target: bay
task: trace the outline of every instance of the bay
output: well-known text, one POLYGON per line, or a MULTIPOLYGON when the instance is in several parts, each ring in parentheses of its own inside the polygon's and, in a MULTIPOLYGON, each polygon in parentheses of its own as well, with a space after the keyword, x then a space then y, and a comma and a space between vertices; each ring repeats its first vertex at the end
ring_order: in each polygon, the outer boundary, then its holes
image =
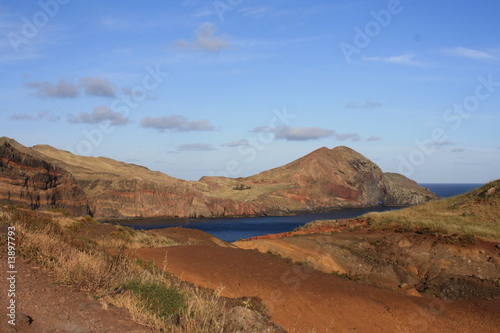
MULTIPOLYGON (((269 234, 291 231, 298 227, 315 220, 334 219, 341 219, 354 218, 369 212, 379 212, 403 208, 401 207, 396 207, 374 206, 376 207, 342 209, 325 212, 301 214, 289 216, 244 217, 236 218, 179 219, 140 219, 121 221, 118 224, 136 229, 156 229, 179 226, 201 230, 230 243, 231 242, 242 239, 269 234)), ((464 193, 483 185, 481 184, 418 184, 428 188, 435 193, 444 198, 464 193)))

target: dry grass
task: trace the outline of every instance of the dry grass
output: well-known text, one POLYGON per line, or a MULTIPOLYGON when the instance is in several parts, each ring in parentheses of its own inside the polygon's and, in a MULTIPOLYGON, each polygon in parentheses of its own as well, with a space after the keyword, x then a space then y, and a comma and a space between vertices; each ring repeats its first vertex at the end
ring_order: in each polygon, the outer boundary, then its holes
POLYGON ((500 180, 496 180, 480 188, 463 195, 431 202, 417 206, 395 211, 376 213, 369 213, 359 218, 362 219, 369 219, 369 222, 372 227, 381 228, 392 226, 397 226, 410 229, 426 228, 430 230, 447 234, 472 235, 486 240, 495 241, 500 241, 500 180))
POLYGON ((226 309, 224 301, 215 293, 187 285, 158 269, 150 263, 127 257, 123 253, 127 247, 143 244, 164 246, 173 242, 165 237, 125 229, 118 227, 100 240, 96 241, 87 237, 86 228, 98 228, 89 218, 75 220, 63 227, 59 224, 53 214, 46 214, 12 208, 8 209, 0 207, 0 223, 16 226, 20 254, 50 270, 58 282, 75 287, 102 301, 127 309, 134 320, 153 329, 157 332, 186 332, 190 333, 211 332, 225 332, 226 309))

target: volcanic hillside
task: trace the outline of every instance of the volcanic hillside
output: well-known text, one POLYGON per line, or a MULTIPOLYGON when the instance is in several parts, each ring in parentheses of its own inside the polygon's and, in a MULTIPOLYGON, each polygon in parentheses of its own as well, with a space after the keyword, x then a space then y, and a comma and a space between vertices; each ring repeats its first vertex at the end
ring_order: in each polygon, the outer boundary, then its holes
POLYGON ((433 193, 401 175, 383 173, 378 166, 360 154, 346 147, 338 147, 333 149, 321 148, 286 165, 246 178, 203 177, 197 182, 181 180, 134 164, 125 163, 102 157, 88 157, 80 156, 45 145, 38 145, 28 149, 12 139, 0 138, 0 182, 6 185, 0 195, 0 200, 9 204, 23 204, 35 208, 68 208, 77 213, 88 213, 99 219, 160 217, 198 217, 276 215, 331 209, 343 207, 361 207, 377 205, 382 202, 387 205, 415 205, 437 198, 433 193), (53 180, 40 183, 37 179, 52 175, 53 180), (33 163, 36 159, 36 165, 50 166, 35 171, 33 163), (61 188, 63 176, 69 179, 64 181, 65 189, 61 188), (52 195, 54 191, 63 194, 52 195), (58 169, 57 174, 50 170, 58 169), (76 206, 83 207, 79 211, 76 206))

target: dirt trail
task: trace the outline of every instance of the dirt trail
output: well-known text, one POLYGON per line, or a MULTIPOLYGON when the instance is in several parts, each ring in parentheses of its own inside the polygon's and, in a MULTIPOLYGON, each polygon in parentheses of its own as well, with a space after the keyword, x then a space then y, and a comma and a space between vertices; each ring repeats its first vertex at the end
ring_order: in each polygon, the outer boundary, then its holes
POLYGON ((403 332, 497 332, 500 324, 500 300, 446 301, 408 296, 389 291, 360 285, 354 282, 328 274, 322 273, 305 266, 293 264, 284 260, 251 250, 202 245, 134 250, 134 255, 153 261, 160 268, 164 268, 183 280, 213 289, 224 287, 222 295, 229 297, 256 296, 262 299, 269 310, 272 320, 290 332, 403 332))
MULTIPOLYGON (((0 332, 51 333, 63 332, 68 333, 141 333, 152 332, 151 330, 134 322, 129 314, 124 310, 105 303, 101 303, 91 299, 84 293, 54 283, 52 278, 39 267, 24 260, 19 259, 16 269, 16 317, 15 326, 8 323, 7 310, 7 291, 9 287, 4 273, 0 281, 0 289, 1 295, 0 299, 1 311, 0 332)), ((7 272, 6 266, 7 258, 0 255, 1 268, 3 272, 7 272)))

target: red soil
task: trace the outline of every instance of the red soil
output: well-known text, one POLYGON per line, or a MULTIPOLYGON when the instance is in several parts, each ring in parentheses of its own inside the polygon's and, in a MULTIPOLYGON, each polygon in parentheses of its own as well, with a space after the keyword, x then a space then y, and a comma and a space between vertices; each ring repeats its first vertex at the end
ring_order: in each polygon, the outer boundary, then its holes
POLYGON ((352 281, 327 274, 277 258, 254 251, 214 246, 200 245, 135 250, 134 255, 154 262, 159 268, 167 270, 185 281, 212 289, 223 288, 222 296, 232 297, 255 296, 262 299, 267 308, 272 320, 290 332, 437 332, 497 332, 500 325, 500 300, 449 301, 408 296, 385 290, 360 285, 352 281))

